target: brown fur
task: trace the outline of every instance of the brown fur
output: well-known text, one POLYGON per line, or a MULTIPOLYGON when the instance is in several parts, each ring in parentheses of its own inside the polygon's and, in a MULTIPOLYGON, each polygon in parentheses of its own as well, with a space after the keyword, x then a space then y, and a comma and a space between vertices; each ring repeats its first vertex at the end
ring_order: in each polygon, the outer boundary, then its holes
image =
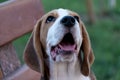
MULTIPOLYGON (((94 61, 94 56, 91 46, 89 37, 85 27, 82 21, 81 20, 80 24, 82 28, 82 32, 83 40, 82 44, 81 49, 82 50, 84 54, 82 55, 84 55, 83 60, 81 64, 82 66, 81 65, 81 70, 84 75, 88 76, 90 72, 90 67, 94 61)), ((79 57, 79 59, 80 59, 80 58, 79 57)))
MULTIPOLYGON (((50 75, 49 72, 49 62, 48 57, 45 51, 46 49, 46 39, 48 30, 53 23, 47 24, 45 24, 45 19, 46 21, 47 16, 51 15, 55 15, 57 17, 59 16, 54 12, 56 11, 51 11, 53 12, 50 12, 44 16, 39 20, 38 20, 37 24, 36 24, 32 34, 25 49, 24 55, 24 59, 28 66, 34 70, 41 73, 42 75, 42 77, 47 78, 44 80, 49 80, 50 75)), ((80 29, 82 30, 82 34, 83 40, 80 53, 79 54, 78 58, 80 59, 81 69, 83 75, 88 76, 90 73, 90 78, 95 77, 93 73, 92 74, 90 68, 92 64, 94 61, 94 56, 91 46, 89 37, 85 27, 82 21, 80 20, 79 24, 81 25, 80 29), (83 53, 83 59, 81 59, 81 50, 83 53)), ((71 12, 70 11, 71 15, 78 15, 78 14, 71 12)), ((96 78, 92 79, 90 80, 96 80, 94 79, 96 78)))

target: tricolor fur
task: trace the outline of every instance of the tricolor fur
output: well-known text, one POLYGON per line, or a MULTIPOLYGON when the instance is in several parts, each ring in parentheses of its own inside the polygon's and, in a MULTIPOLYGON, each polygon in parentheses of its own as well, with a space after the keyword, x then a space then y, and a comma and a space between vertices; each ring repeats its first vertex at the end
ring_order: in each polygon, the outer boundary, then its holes
POLYGON ((89 38, 88 34, 85 27, 78 14, 72 11, 64 9, 57 9, 52 11, 51 11, 43 16, 37 23, 34 28, 32 35, 26 47, 25 52, 24 58, 29 67, 33 68, 32 69, 37 71, 41 73, 42 77, 42 79, 47 80, 95 80, 95 77, 90 68, 94 60, 94 54, 93 54, 89 38))

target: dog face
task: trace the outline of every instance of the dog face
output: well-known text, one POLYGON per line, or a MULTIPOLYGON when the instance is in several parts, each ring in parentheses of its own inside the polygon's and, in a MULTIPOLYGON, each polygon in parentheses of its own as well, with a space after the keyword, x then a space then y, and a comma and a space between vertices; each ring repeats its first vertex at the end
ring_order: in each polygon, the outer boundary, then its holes
POLYGON ((48 56, 49 54, 50 60, 54 61, 59 62, 69 61, 70 62, 74 60, 77 56, 79 52, 80 47, 82 42, 82 35, 79 23, 79 16, 75 13, 71 12, 67 10, 59 9, 60 10, 53 11, 50 13, 49 14, 49 15, 46 20, 46 25, 49 25, 49 29, 47 34, 46 43, 46 52, 48 56))
POLYGON ((81 71, 85 76, 89 75, 90 67, 92 64, 94 60, 94 57, 90 43, 88 34, 85 27, 78 14, 69 10, 63 9, 57 9, 50 12, 45 15, 39 20, 38 20, 37 24, 36 24, 31 37, 29 41, 25 50, 25 53, 24 58, 27 64, 33 69, 37 71, 39 71, 39 67, 41 72, 43 76, 44 75, 47 64, 49 61, 58 62, 72 62, 77 59, 79 59, 80 63, 81 71), (36 53, 36 56, 32 56, 35 55, 36 53), (82 50, 83 54, 81 52, 82 50), (38 60, 36 59, 38 58, 38 60), (37 58, 36 57, 37 55, 37 58))

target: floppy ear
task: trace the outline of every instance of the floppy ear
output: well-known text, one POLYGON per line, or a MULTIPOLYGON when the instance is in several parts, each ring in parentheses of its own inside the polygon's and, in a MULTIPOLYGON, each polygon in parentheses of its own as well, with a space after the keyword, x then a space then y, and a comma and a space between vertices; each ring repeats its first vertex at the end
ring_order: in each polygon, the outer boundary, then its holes
POLYGON ((45 58, 45 54, 46 54, 44 50, 43 49, 40 39, 40 32, 41 22, 42 20, 41 19, 39 20, 38 21, 34 28, 33 32, 29 41, 25 49, 24 55, 24 59, 28 66, 34 70, 35 70, 41 73, 42 76, 46 75, 46 70, 44 69, 48 69, 48 68, 45 62, 47 60, 43 58, 45 58))
POLYGON ((47 77, 49 76, 48 63, 47 58, 47 54, 46 56, 45 50, 44 50, 40 40, 40 30, 42 19, 38 21, 34 29, 33 34, 33 41, 34 47, 38 57, 39 62, 39 66, 40 70, 42 76, 47 77))
POLYGON ((90 67, 94 61, 94 55, 92 50, 90 41, 89 36, 84 25, 82 21, 80 23, 82 31, 83 43, 82 41, 81 49, 83 53, 83 59, 81 65, 81 69, 82 73, 86 76, 88 76, 90 72, 90 67))
POLYGON ((34 70, 38 72, 40 71, 39 68, 39 63, 37 57, 37 55, 34 48, 33 43, 33 34, 32 34, 25 48, 24 53, 24 57, 23 55, 24 59, 24 60, 29 67, 34 70))

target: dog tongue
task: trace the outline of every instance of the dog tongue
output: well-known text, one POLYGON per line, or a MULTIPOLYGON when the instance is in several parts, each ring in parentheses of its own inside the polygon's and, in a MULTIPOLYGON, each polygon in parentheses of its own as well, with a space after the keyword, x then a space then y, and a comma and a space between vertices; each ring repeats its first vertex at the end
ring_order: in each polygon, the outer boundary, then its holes
POLYGON ((69 51, 74 51, 75 50, 75 46, 77 45, 73 44, 69 44, 61 43, 63 44, 59 44, 59 46, 62 50, 69 51))

